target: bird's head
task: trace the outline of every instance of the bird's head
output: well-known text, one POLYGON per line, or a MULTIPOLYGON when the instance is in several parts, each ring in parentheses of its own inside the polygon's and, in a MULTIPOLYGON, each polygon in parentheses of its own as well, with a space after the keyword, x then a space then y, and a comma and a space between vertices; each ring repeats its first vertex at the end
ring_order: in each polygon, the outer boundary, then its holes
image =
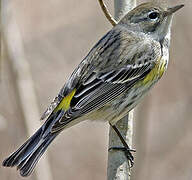
POLYGON ((137 32, 142 32, 149 35, 153 37, 154 39, 159 40, 163 39, 166 35, 167 34, 170 27, 173 14, 178 10, 184 6, 185 5, 178 5, 170 8, 160 4, 161 3, 147 2, 149 3, 144 3, 138 6, 129 12, 128 13, 128 14, 123 17, 119 23, 120 24, 125 24, 130 29, 137 32))

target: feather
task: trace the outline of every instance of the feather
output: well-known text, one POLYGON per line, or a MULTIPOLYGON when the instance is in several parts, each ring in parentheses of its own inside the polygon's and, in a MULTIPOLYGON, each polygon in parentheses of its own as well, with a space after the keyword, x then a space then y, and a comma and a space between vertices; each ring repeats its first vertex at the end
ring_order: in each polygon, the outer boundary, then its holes
POLYGON ((92 111, 94 111, 108 103, 114 100, 128 89, 131 87, 155 66, 156 56, 159 51, 160 45, 152 46, 149 41, 144 39, 139 36, 135 36, 134 32, 129 32, 126 27, 115 27, 104 36, 91 50, 75 70, 65 85, 61 90, 55 101, 50 105, 46 114, 51 114, 52 111, 56 112, 62 101, 65 105, 65 100, 75 88, 75 93, 71 96, 70 101, 63 117, 61 120, 53 124, 52 131, 62 128, 69 122, 92 111), (141 59, 143 59, 143 63, 141 63, 141 59), (134 41, 131 40, 135 37, 134 41), (138 47, 137 49, 133 47, 138 47))

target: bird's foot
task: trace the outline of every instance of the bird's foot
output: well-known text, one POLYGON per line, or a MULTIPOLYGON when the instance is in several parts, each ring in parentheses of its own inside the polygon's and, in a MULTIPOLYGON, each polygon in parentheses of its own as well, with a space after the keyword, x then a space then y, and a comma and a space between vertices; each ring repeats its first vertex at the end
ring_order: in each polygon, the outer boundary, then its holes
POLYGON ((132 152, 136 152, 136 150, 135 149, 131 149, 124 147, 112 147, 107 150, 109 151, 114 150, 118 150, 123 151, 129 163, 129 167, 132 168, 134 164, 134 158, 132 154, 132 152))

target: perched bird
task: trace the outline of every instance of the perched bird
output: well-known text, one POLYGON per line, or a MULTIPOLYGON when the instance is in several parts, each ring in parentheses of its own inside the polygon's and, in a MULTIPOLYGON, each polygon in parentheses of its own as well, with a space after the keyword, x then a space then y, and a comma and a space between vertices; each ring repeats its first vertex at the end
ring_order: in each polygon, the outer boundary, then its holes
MULTIPOLYGON (((61 131, 87 119, 96 120, 102 119, 109 122, 115 129, 115 123, 123 117, 138 104, 141 98, 163 75, 167 68, 169 56, 169 45, 170 41, 169 37, 170 29, 173 13, 184 6, 180 5, 170 8, 165 7, 157 3, 149 2, 138 6, 126 14, 107 34, 103 36, 76 68, 66 83, 57 96, 42 116, 41 119, 46 119, 43 125, 16 151, 3 161, 3 166, 10 167, 16 166, 20 171, 21 176, 27 176, 31 174, 38 161, 49 145, 61 131)), ((133 160, 129 149, 128 147, 128 156, 129 160, 133 160)))

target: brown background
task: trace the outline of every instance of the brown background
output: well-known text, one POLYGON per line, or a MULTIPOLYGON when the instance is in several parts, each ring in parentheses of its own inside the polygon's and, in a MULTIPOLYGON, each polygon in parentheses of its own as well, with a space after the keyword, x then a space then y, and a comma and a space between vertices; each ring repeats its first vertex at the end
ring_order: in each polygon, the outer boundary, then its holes
MULTIPOLYGON (((135 121, 135 133, 134 143, 137 150, 136 157, 136 162, 132 179, 137 180, 160 180, 164 179, 187 180, 192 180, 192 78, 192 54, 191 50, 192 44, 192 34, 191 36, 192 22, 191 18, 192 5, 192 1, 185 1, 185 8, 176 15, 173 22, 172 35, 171 58, 168 71, 157 86, 154 88, 137 109, 135 121)), ((111 27, 103 15, 96 0, 85 0, 81 1, 73 0, 68 1, 58 0, 15 0, 12 2, 14 8, 13 12, 22 36, 26 58, 30 64, 40 111, 43 112, 47 106, 62 86, 72 71, 87 53, 90 49, 111 27)), ((53 178, 59 180, 71 180, 75 179, 90 180, 106 179, 107 155, 108 131, 108 123, 84 122, 62 133, 53 144, 49 147, 49 156, 53 178)), ((16 95, 13 70, 9 60, 3 60, 2 65, 2 74, 0 88, 1 95, 0 108, 0 162, 20 144, 28 137, 25 123, 22 112, 19 107, 20 103, 16 95)), ((0 167, 0 180, 17 180, 22 179, 18 174, 15 169, 7 169, 0 167)), ((183 3, 183 1, 172 0, 170 3, 175 4, 183 3)), ((36 179, 35 173, 28 180, 36 179)), ((111 4, 112 1, 107 0, 107 4, 111 4)))

